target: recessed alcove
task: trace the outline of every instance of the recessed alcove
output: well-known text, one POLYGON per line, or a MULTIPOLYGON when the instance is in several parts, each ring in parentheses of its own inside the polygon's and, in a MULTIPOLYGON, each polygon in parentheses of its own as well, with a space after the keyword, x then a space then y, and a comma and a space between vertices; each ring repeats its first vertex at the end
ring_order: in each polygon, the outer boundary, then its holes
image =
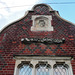
POLYGON ((31 27, 31 31, 53 31, 53 28, 51 24, 52 16, 50 15, 32 15, 32 19, 33 23, 31 27))

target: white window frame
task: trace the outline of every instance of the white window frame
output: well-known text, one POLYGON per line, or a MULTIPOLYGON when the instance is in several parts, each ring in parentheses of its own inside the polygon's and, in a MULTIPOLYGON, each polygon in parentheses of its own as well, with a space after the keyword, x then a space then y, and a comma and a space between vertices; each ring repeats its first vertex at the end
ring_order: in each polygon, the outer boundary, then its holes
POLYGON ((22 61, 30 61, 30 62, 33 66, 32 71, 32 75, 36 75, 36 67, 35 69, 36 63, 37 65, 39 61, 44 61, 42 62, 46 61, 49 62, 47 63, 51 65, 50 74, 50 75, 54 75, 53 72, 54 71, 53 67, 56 63, 57 62, 65 62, 65 64, 66 64, 70 67, 68 68, 69 72, 69 75, 73 75, 73 73, 71 63, 71 59, 72 61, 71 57, 57 57, 43 56, 15 56, 15 60, 16 60, 15 66, 14 75, 19 75, 19 68, 17 67, 21 62, 22 61))

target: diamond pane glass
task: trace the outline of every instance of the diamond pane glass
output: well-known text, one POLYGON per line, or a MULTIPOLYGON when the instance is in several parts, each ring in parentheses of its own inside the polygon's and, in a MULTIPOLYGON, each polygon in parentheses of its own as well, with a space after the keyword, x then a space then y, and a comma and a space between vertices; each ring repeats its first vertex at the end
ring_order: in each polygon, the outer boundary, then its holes
POLYGON ((68 72, 68 68, 63 65, 57 65, 54 69, 54 75, 69 75, 68 72))
POLYGON ((20 67, 19 75, 32 75, 32 68, 28 65, 23 65, 21 69, 20 67))
POLYGON ((37 69, 37 73, 35 74, 40 75, 50 75, 49 72, 49 68, 45 65, 40 65, 37 69))

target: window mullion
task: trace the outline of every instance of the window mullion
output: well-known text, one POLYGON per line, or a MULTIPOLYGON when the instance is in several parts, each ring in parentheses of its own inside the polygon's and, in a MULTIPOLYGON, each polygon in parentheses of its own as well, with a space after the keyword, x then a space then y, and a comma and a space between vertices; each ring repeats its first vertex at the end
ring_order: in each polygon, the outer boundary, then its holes
POLYGON ((69 75, 73 75, 72 66, 70 63, 71 63, 71 61, 67 61, 65 63, 70 66, 69 67, 68 71, 69 75))
POLYGON ((47 64, 51 65, 50 74, 50 75, 54 75, 53 71, 54 73, 54 71, 53 67, 55 63, 55 61, 51 60, 47 62, 49 63, 47 64))
POLYGON ((31 62, 33 66, 32 71, 32 75, 36 75, 36 70, 35 65, 39 62, 35 61, 31 61, 31 62))
POLYGON ((17 60, 15 66, 15 70, 14 75, 19 75, 19 68, 17 67, 19 63, 20 65, 21 61, 19 60, 17 60))
POLYGON ((36 75, 36 72, 35 65, 33 65, 32 74, 32 75, 36 75))

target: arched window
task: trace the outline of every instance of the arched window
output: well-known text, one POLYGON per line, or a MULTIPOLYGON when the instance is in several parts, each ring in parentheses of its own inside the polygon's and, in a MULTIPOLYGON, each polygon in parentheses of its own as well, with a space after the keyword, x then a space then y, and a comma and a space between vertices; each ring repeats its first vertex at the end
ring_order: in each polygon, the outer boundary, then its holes
POLYGON ((22 61, 21 64, 18 65, 19 71, 19 75, 32 75, 32 64, 29 63, 31 62, 26 61, 22 61))
POLYGON ((50 65, 46 62, 39 62, 36 66, 36 75, 50 75, 50 65))
POLYGON ((54 75, 69 75, 69 74, 68 67, 69 69, 68 65, 67 65, 64 63, 58 63, 54 65, 54 75))

